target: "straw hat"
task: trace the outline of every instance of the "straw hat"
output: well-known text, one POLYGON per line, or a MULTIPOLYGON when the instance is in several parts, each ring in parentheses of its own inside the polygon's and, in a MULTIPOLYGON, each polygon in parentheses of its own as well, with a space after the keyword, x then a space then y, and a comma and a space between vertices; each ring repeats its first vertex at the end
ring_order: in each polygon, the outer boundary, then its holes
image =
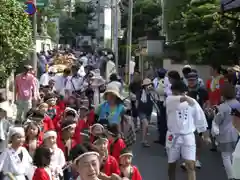
POLYGON ((236 65, 232 68, 232 69, 237 72, 240 72, 240 66, 236 65))
POLYGON ((108 84, 104 93, 103 96, 105 98, 107 93, 111 93, 115 95, 115 96, 121 100, 123 100, 123 98, 120 94, 120 89, 117 87, 113 85, 115 84, 108 84))
POLYGON ((152 82, 149 78, 145 78, 143 81, 142 86, 144 86, 152 84, 152 82))

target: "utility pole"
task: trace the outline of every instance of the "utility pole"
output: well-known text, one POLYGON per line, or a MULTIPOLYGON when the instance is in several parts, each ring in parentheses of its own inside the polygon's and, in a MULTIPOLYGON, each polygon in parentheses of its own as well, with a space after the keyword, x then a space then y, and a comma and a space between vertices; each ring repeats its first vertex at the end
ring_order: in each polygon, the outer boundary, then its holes
POLYGON ((97 1, 97 8, 96 9, 97 13, 96 11, 97 17, 97 44, 99 47, 100 41, 100 31, 101 33, 100 21, 101 7, 100 0, 97 1))
POLYGON ((113 50, 114 49, 113 45, 114 33, 114 17, 113 19, 114 15, 114 2, 113 1, 115 0, 111 0, 111 49, 113 50))
MULTIPOLYGON (((38 59, 37 61, 36 47, 37 31, 37 13, 34 13, 33 18, 32 24, 33 30, 33 41, 34 47, 32 57, 32 62, 33 68, 36 74, 37 74, 37 63, 38 59)), ((33 2, 36 8, 37 8, 37 5, 36 0, 33 0, 33 2)))
POLYGON ((126 74, 126 79, 129 84, 130 84, 131 79, 130 74, 130 63, 132 56, 132 28, 133 12, 133 0, 129 0, 128 13, 128 31, 127 52, 127 60, 126 65, 127 63, 126 74))
POLYGON ((114 36, 114 44, 115 56, 116 72, 118 73, 119 64, 118 61, 118 33, 119 35, 118 31, 119 33, 118 26, 118 18, 119 14, 118 9, 118 0, 115 0, 115 22, 114 29, 115 27, 114 36))
POLYGON ((72 0, 69 0, 69 18, 73 17, 72 16, 72 0))

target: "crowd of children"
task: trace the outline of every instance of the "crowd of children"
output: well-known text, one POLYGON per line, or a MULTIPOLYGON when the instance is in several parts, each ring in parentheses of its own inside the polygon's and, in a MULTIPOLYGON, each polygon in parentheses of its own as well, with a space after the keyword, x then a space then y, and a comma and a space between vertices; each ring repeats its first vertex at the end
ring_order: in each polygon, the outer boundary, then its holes
MULTIPOLYGON (((1 175, 0 179, 9 180, 62 180, 60 179, 69 180, 77 179, 86 180, 109 179, 113 180, 118 179, 141 180, 141 176, 137 168, 132 163, 132 155, 129 139, 125 138, 122 132, 124 132, 124 124, 122 118, 124 115, 124 109, 122 100, 118 89, 111 85, 105 91, 104 96, 105 102, 100 104, 98 108, 90 108, 88 98, 81 98, 81 102, 76 102, 80 99, 73 95, 63 99, 50 91, 45 89, 40 92, 41 97, 41 101, 36 108, 30 109, 23 124, 5 128, 1 127, 4 132, 1 136, 1 144, 6 147, 2 149, 0 157, 0 169, 1 175)), ((3 101, 0 105, 0 118, 1 126, 4 124, 8 108, 3 101)))

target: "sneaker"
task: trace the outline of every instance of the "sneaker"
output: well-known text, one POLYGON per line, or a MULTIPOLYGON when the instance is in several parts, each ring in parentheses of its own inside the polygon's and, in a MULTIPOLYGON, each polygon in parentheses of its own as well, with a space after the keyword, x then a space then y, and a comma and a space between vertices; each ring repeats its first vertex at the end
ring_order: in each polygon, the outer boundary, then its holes
POLYGON ((198 159, 195 164, 195 166, 197 169, 201 169, 201 163, 198 159))
POLYGON ((149 145, 148 142, 142 142, 143 147, 147 148, 150 147, 150 143, 149 145))

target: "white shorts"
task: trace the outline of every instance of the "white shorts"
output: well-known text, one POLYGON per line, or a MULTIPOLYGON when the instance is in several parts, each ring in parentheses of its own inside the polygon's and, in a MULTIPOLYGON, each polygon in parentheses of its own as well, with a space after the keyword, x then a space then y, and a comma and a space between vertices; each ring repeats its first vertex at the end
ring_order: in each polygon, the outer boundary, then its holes
MULTIPOLYGON (((172 147, 166 147, 168 158, 168 163, 173 163, 177 161, 181 158, 185 160, 190 160, 195 161, 196 159, 196 149, 195 136, 192 132, 192 134, 186 135, 181 135, 175 139, 174 143, 170 146, 172 147)), ((168 139, 168 136, 167 137, 168 139)))

